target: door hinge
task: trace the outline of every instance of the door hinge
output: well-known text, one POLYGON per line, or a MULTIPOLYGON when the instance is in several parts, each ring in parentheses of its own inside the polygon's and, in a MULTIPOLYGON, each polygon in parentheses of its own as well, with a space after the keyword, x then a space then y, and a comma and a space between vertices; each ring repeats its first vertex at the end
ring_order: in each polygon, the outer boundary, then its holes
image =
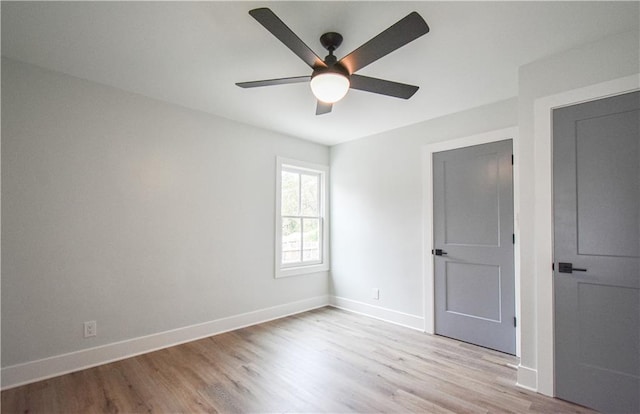
POLYGON ((556 270, 555 269, 555 263, 552 263, 552 271, 556 270))
POLYGON ((514 327, 517 327, 517 319, 515 316, 513 319, 514 327))
POLYGON ((512 153, 511 158, 511 164, 514 165, 514 156, 512 153))
POLYGON ((515 244, 515 235, 513 232, 512 237, 512 243, 515 244))

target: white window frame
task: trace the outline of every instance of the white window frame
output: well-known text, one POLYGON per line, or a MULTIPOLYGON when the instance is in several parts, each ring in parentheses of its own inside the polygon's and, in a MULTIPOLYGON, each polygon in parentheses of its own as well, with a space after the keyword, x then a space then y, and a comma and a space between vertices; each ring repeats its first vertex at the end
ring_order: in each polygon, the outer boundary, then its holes
POLYGON ((277 157, 276 180, 275 215, 275 278, 279 278, 326 271, 329 271, 329 217, 328 213, 329 199, 328 190, 329 170, 328 166, 317 164, 281 157, 277 157), (282 264, 282 221, 281 208, 282 186, 282 171, 307 172, 319 176, 319 193, 320 197, 319 204, 320 228, 320 260, 306 263, 282 264))

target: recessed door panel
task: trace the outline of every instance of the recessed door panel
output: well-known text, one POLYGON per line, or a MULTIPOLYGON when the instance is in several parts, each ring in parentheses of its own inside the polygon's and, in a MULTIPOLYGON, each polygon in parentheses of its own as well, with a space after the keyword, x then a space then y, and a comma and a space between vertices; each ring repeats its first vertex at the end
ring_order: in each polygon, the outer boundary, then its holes
POLYGON ((603 370, 611 370, 634 376, 640 376, 640 350, 636 347, 628 344, 638 344, 640 340, 640 316, 638 312, 640 301, 640 290, 625 287, 609 286, 582 282, 578 282, 578 305, 577 310, 580 336, 579 343, 579 363, 603 370), (603 353, 603 349, 611 350, 603 353))
POLYGON ((638 257, 640 242, 638 235, 640 224, 640 213, 635 203, 626 200, 639 200, 640 188, 637 180, 626 179, 626 177, 640 177, 638 140, 623 138, 640 136, 637 110, 578 120, 576 124, 576 142, 578 251, 579 255, 623 256, 638 257))
POLYGON ((465 316, 500 322, 501 318, 501 295, 500 266, 475 264, 448 262, 445 269, 446 293, 446 311, 465 316))
POLYGON ((500 216, 498 186, 498 154, 494 152, 471 157, 449 160, 444 162, 444 191, 445 243, 450 244, 486 246, 497 246, 499 242, 499 220, 500 216), (468 202, 473 199, 473 203, 468 202))

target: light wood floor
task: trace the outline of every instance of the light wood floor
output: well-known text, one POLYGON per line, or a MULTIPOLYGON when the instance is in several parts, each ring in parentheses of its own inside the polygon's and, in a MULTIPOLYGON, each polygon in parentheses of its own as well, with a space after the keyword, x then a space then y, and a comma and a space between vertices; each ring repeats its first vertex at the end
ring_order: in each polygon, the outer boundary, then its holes
POLYGON ((516 371, 507 365, 516 363, 514 357, 441 337, 433 336, 332 308, 324 308, 297 315, 48 380, 8 390, 2 392, 2 413, 103 413, 130 412, 134 413, 253 412, 343 412, 496 413, 501 412, 582 413, 591 412, 584 408, 514 387, 516 371))

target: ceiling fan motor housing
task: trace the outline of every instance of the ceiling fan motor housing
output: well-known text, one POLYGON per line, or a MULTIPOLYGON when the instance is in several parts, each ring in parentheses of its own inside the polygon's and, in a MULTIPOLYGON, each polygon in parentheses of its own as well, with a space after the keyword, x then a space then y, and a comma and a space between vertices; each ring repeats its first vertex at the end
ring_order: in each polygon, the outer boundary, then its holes
MULTIPOLYGON (((326 58, 324 63, 327 63, 327 67, 318 67, 314 68, 311 78, 313 79, 316 75, 327 73, 336 73, 344 76, 349 80, 350 74, 344 66, 339 63, 335 62, 335 56, 333 63, 328 62, 326 58)), ((332 57, 334 55, 329 55, 332 57)))

